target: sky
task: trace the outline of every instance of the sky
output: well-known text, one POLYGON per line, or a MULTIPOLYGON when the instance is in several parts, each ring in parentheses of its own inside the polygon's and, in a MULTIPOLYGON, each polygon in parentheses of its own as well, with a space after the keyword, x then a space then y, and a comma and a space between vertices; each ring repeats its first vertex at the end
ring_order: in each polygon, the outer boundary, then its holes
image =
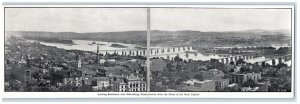
POLYGON ((175 31, 179 29, 184 30, 189 30, 210 31, 237 31, 257 29, 270 30, 286 29, 291 30, 291 9, 201 9, 175 8, 168 8, 170 9, 162 8, 155 8, 150 10, 153 18, 151 18, 151 29, 160 29, 164 30, 175 31))
POLYGON ((77 32, 81 33, 90 32, 102 32, 119 31, 142 30, 146 30, 146 9, 142 8, 5 8, 5 31, 39 31, 62 32, 77 32))
MULTIPOLYGON (((126 31, 146 31, 147 22, 147 14, 145 8, 5 8, 5 31, 39 31, 62 32, 77 32, 81 33, 88 32, 103 32, 126 31)), ((215 9, 193 8, 151 8, 151 30, 158 30, 175 31, 184 30, 207 31, 238 31, 255 29, 272 30, 284 29, 291 30, 291 9, 215 9)))

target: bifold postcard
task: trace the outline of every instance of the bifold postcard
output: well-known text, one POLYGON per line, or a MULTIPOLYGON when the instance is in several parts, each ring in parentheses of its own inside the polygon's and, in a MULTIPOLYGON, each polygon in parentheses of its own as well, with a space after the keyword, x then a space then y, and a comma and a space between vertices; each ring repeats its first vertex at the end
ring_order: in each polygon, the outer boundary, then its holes
POLYGON ((3 32, 1 58, 1 85, 3 98, 293 98, 295 90, 294 45, 294 11, 294 4, 274 5, 222 5, 2 5, 3 32))

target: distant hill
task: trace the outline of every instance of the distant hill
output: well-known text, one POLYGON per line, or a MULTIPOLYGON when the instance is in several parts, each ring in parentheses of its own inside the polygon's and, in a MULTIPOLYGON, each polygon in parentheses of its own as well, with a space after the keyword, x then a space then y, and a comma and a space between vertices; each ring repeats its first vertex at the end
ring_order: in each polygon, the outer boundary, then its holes
MULTIPOLYGON (((64 32, 53 32, 33 31, 6 31, 5 33, 6 37, 9 36, 17 36, 29 39, 40 38, 44 38, 49 39, 54 38, 70 40, 97 40, 101 41, 118 42, 137 44, 144 46, 146 46, 146 39, 147 41, 146 31, 134 31, 112 32, 102 32, 86 33, 64 32)), ((159 40, 161 41, 156 41, 157 43, 167 41, 174 40, 179 40, 186 39, 186 40, 198 38, 230 38, 234 37, 241 38, 247 38, 252 37, 254 38, 266 36, 288 37, 292 36, 288 30, 273 30, 275 31, 266 30, 254 29, 256 30, 236 31, 214 32, 190 31, 192 30, 172 31, 165 31, 155 30, 151 31, 151 40, 159 40)))
POLYGON ((237 31, 233 31, 215 32, 210 32, 194 31, 190 30, 176 31, 164 31, 154 30, 151 35, 155 37, 156 36, 164 36, 168 35, 173 36, 181 36, 194 35, 211 36, 226 36, 224 37, 233 36, 240 37, 252 35, 253 36, 270 35, 280 35, 291 36, 290 31, 288 30, 267 30, 255 29, 253 30, 237 31))
POLYGON ((133 31, 115 32, 104 32, 88 33, 84 33, 66 32, 50 32, 32 31, 9 31, 5 33, 6 37, 11 35, 13 36, 17 36, 22 37, 28 39, 42 38, 51 39, 55 38, 71 40, 94 40, 112 42, 119 42, 135 44, 139 44, 143 46, 146 45, 146 32, 140 31, 133 31))

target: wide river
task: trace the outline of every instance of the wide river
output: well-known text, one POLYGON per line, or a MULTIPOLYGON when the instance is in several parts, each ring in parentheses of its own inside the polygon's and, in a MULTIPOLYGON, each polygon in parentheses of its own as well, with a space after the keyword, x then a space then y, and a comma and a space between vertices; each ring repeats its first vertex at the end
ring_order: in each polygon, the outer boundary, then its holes
MULTIPOLYGON (((97 47, 96 43, 100 44, 99 45, 99 50, 102 51, 108 51, 132 49, 137 49, 135 48, 140 46, 133 44, 129 44, 113 42, 94 41, 84 40, 73 40, 74 44, 67 44, 55 43, 41 42, 39 41, 40 43, 45 45, 48 46, 53 46, 59 48, 70 50, 79 50, 95 52, 97 51, 97 47), (124 46, 127 46, 125 47, 113 47, 111 46, 112 44, 116 44, 124 46)), ((166 59, 171 59, 178 55, 179 55, 179 57, 185 60, 191 59, 194 60, 201 60, 205 61, 214 58, 214 59, 223 58, 218 55, 204 55, 198 52, 199 53, 182 53, 174 54, 162 55, 150 56, 153 57, 162 57, 166 59)))
POLYGON ((115 50, 132 49, 136 49, 134 48, 138 45, 130 44, 128 44, 112 42, 95 41, 83 40, 73 40, 73 43, 75 44, 64 44, 56 43, 40 42, 40 43, 45 45, 48 46, 54 46, 58 48, 61 48, 69 50, 79 50, 95 52, 97 51, 97 45, 96 43, 100 44, 99 45, 99 49, 100 51, 109 50, 115 50), (110 45, 115 44, 116 44, 124 46, 127 46, 125 47, 113 47, 110 45))

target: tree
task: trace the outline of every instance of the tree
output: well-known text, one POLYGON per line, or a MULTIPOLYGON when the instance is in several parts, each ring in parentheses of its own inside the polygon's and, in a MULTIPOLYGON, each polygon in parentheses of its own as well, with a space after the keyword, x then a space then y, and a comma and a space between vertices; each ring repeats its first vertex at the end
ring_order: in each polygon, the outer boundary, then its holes
POLYGON ((193 76, 193 78, 199 80, 199 81, 203 81, 204 80, 202 74, 197 74, 193 76))
POLYGON ((241 58, 237 60, 236 65, 247 63, 241 58))
POLYGON ((246 81, 243 85, 243 87, 250 87, 248 86, 252 87, 255 87, 256 84, 255 83, 252 79, 250 79, 246 81))
POLYGON ((82 92, 88 92, 92 91, 92 87, 88 85, 84 85, 80 87, 79 86, 79 90, 82 92))
POLYGON ((72 86, 70 85, 65 85, 67 86, 62 86, 61 91, 64 92, 71 92, 72 90, 72 86))
POLYGON ((279 69, 283 67, 287 67, 288 66, 284 63, 280 63, 277 65, 277 69, 278 67, 279 69))
POLYGON ((182 59, 178 56, 180 55, 178 55, 174 57, 174 61, 182 61, 182 59))
POLYGON ((234 65, 234 62, 232 61, 228 64, 233 65, 234 65))

